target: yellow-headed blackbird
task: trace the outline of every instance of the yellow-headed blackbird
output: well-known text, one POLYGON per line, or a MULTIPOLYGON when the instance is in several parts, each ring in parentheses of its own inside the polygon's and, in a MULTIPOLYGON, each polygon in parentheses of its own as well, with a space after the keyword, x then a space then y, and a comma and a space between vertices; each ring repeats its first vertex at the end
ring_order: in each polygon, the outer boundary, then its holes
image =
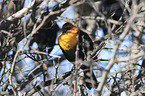
MULTIPOLYGON (((86 60, 87 56, 87 52, 93 50, 94 48, 93 43, 91 39, 88 35, 88 34, 80 30, 80 32, 78 32, 78 28, 75 26, 69 23, 65 23, 63 26, 62 30, 63 30, 58 38, 58 42, 61 49, 67 60, 71 61, 69 62, 73 62, 75 61, 77 44, 78 44, 78 50, 77 48, 78 54, 79 59, 86 60)), ((87 87, 87 88, 91 89, 93 87, 97 87, 98 83, 97 84, 97 80, 93 72, 94 71, 90 72, 89 68, 90 70, 89 64, 85 65, 86 64, 82 64, 80 68, 84 70, 84 81, 87 87)))

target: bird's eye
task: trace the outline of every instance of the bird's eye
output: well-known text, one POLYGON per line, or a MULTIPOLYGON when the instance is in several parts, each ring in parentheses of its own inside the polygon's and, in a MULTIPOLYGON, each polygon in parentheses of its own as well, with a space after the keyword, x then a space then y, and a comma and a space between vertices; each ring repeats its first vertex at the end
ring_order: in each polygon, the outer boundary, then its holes
POLYGON ((68 27, 64 29, 69 30, 72 29, 70 28, 72 27, 68 27))

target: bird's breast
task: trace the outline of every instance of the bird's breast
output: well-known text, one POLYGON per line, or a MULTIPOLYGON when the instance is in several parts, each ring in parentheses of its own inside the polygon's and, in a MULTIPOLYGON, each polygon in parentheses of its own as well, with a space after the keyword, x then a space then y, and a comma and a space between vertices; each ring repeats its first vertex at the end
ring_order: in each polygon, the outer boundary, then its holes
POLYGON ((58 38, 58 42, 60 46, 63 50, 68 50, 75 49, 75 48, 77 44, 77 34, 68 33, 65 33, 61 34, 58 38))

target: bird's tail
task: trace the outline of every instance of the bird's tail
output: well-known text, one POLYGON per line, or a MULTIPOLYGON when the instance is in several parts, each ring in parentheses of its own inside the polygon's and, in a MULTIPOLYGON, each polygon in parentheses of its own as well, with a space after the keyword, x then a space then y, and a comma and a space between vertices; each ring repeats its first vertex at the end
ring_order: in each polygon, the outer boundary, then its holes
POLYGON ((86 85, 88 89, 95 88, 99 87, 98 86, 98 82, 94 73, 92 69, 91 71, 91 68, 89 66, 82 64, 81 67, 82 71, 83 69, 84 75, 83 77, 85 78, 83 78, 84 82, 86 85))

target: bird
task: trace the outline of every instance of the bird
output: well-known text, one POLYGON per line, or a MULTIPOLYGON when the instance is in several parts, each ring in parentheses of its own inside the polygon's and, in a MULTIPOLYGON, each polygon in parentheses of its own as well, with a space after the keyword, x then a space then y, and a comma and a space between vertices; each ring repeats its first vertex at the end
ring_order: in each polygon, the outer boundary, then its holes
MULTIPOLYGON (((68 22, 63 25, 61 34, 58 37, 58 43, 60 47, 60 48, 62 51, 67 60, 71 62, 74 62, 76 58, 76 50, 78 51, 78 55, 79 59, 83 60, 83 61, 87 60, 87 52, 93 50, 94 48, 94 44, 92 40, 87 33, 84 32, 80 30, 75 26, 70 23, 69 24, 68 22), (77 47, 78 44, 78 49, 77 47)), ((84 82, 86 85, 88 89, 94 88, 95 86, 95 89, 98 85, 97 79, 96 78, 93 72, 94 71, 90 72, 90 66, 89 64, 85 65, 87 64, 83 64, 79 67, 83 70, 84 74, 84 82), (92 82, 93 79, 93 84, 92 82)))

